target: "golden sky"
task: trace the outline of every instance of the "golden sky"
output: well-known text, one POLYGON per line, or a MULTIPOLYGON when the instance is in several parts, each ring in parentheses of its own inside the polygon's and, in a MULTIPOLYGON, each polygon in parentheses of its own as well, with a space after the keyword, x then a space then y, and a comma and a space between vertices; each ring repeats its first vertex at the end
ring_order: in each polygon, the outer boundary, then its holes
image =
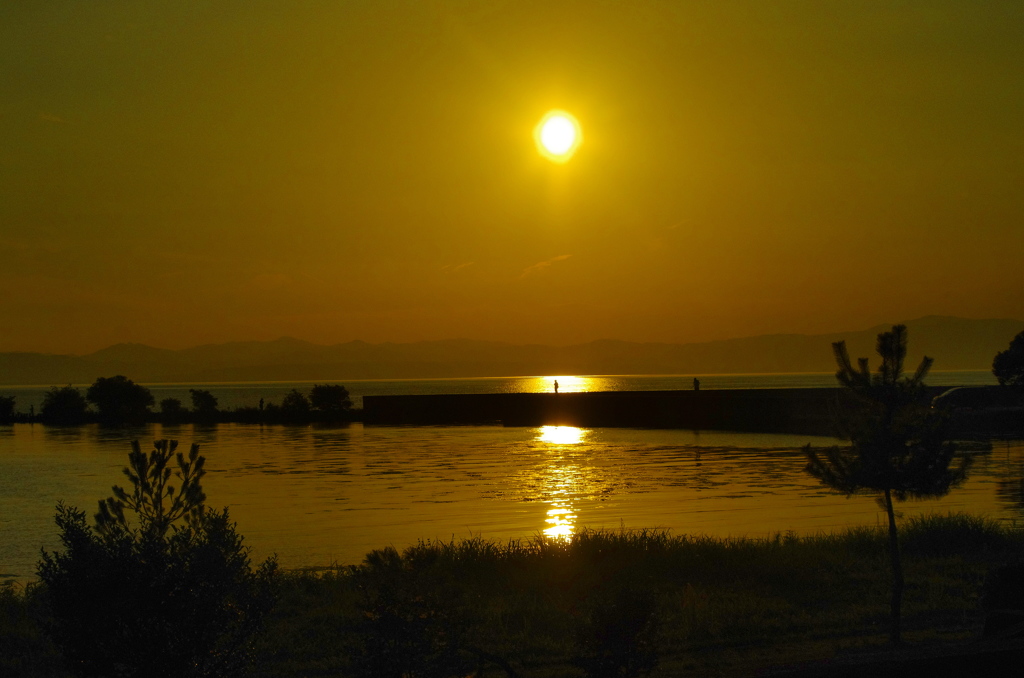
POLYGON ((765 333, 845 331, 932 314, 1020 318, 1024 313, 1024 7, 1020 1, 896 0, 634 2, 361 1, 81 2, 0 3, 0 351, 88 352, 124 340, 175 349, 210 342, 292 336, 320 343, 466 338, 563 344, 599 339, 686 342, 765 333), (582 125, 584 140, 569 163, 556 164, 536 152, 533 128, 550 109, 568 110, 582 125))

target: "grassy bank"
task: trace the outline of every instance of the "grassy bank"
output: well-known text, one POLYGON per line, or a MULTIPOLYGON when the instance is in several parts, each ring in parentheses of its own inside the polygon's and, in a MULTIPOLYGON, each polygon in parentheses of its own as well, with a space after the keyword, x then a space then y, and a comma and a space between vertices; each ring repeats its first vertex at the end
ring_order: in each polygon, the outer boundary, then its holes
MULTIPOLYGON (((585 531, 566 543, 536 540, 501 543, 479 540, 423 543, 399 553, 392 549, 373 551, 360 566, 284 573, 279 601, 258 644, 257 676, 421 675, 470 675, 482 667, 484 675, 556 676, 596 674, 617 664, 639 670, 654 667, 653 675, 744 675, 760 667, 867 651, 884 646, 887 635, 889 575, 884 532, 872 527, 824 535, 725 540, 648 531, 585 531)), ((981 518, 961 514, 908 519, 902 527, 907 586, 904 608, 906 640, 911 646, 966 641, 980 636, 984 616, 979 602, 986 574, 1024 552, 1024 533, 981 518)), ((46 621, 40 592, 3 595, 0 624, 7 674, 16 669, 27 675, 54 675, 55 657, 38 627, 46 621)))

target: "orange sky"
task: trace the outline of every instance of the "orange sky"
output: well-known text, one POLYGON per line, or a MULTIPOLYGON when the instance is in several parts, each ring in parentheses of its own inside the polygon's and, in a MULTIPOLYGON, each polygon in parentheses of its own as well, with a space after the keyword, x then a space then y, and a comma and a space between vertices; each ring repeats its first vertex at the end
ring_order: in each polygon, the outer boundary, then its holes
POLYGON ((602 338, 684 342, 766 333, 856 329, 933 314, 985 317, 1024 317, 1024 6, 1017 0, 657 2, 70 2, 0 4, 0 349, 84 353, 123 340, 176 349, 207 342, 292 336, 321 343, 466 338, 562 344, 602 338), (586 139, 570 162, 557 165, 538 155, 531 133, 542 114, 557 107, 577 116, 586 139))

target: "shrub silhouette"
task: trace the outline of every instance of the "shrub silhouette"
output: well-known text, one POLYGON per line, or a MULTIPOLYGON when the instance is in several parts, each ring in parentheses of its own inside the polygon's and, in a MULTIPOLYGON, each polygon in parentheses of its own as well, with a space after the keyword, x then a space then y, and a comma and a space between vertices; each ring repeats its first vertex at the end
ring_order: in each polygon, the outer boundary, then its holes
POLYGON ((149 412, 149 408, 155 404, 154 398, 148 389, 121 375, 111 377, 99 377, 87 390, 86 399, 97 407, 101 420, 112 423, 143 421, 149 412))
POLYGON ((0 423, 7 423, 13 421, 15 413, 15 396, 0 396, 0 423))
POLYGON ((997 353, 993 361, 992 370, 993 374, 1001 385, 1024 386, 1024 330, 1012 339, 1008 349, 997 353))
POLYGON ((284 396, 280 409, 280 413, 285 419, 292 420, 305 420, 309 419, 311 408, 310 400, 303 394, 295 389, 293 389, 284 396))
POLYGON ((207 390, 189 389, 193 410, 197 417, 204 418, 211 418, 216 416, 218 412, 218 399, 207 390))
POLYGON ((935 498, 943 496, 965 479, 970 459, 962 457, 954 466, 955 446, 946 441, 946 421, 943 413, 930 407, 923 381, 934 360, 925 357, 912 377, 903 376, 903 366, 907 349, 906 326, 898 325, 878 336, 876 349, 883 360, 876 375, 870 374, 867 358, 858 359, 858 368, 853 368, 844 341, 832 344, 838 367, 837 378, 855 399, 855 409, 840 422, 851 445, 848 449, 834 448, 820 455, 809 446, 804 449, 808 460, 806 471, 830 488, 846 494, 874 494, 888 517, 890 562, 893 576, 890 639, 895 645, 901 641, 901 607, 904 581, 893 500, 902 501, 908 498, 935 498))
POLYGON ((53 387, 45 394, 40 410, 40 418, 44 423, 57 424, 77 424, 86 420, 88 405, 85 399, 77 388, 68 385, 64 387, 53 387))
POLYGON ((160 440, 147 456, 134 440, 125 473, 133 488, 113 487, 114 497, 101 501, 93 530, 86 522, 85 512, 59 503, 56 516, 64 551, 43 554, 37 571, 45 586, 53 620, 49 633, 61 649, 68 669, 77 676, 228 676, 244 674, 251 659, 252 638, 272 604, 276 564, 271 558, 252 570, 248 553, 226 511, 206 511, 201 483, 204 461, 193 444, 187 457, 178 452, 174 473, 169 466, 177 441, 160 440), (171 485, 172 477, 179 483, 178 489, 171 485))
POLYGON ((160 409, 162 417, 166 420, 171 421, 176 421, 182 419, 187 415, 187 410, 182 405, 181 400, 174 398, 167 398, 160 401, 160 409))
POLYGON ((346 387, 339 384, 315 384, 311 390, 309 399, 311 407, 329 419, 340 419, 351 410, 352 402, 346 387))
POLYGON ((508 678, 517 678, 518 674, 506 659, 472 643, 473 627, 485 623, 475 606, 469 602, 464 583, 444 566, 432 567, 430 549, 411 547, 402 556, 392 546, 367 554, 364 564, 352 570, 360 595, 361 620, 355 629, 354 676, 370 678, 452 678, 473 675, 483 675, 486 668, 500 668, 508 678))

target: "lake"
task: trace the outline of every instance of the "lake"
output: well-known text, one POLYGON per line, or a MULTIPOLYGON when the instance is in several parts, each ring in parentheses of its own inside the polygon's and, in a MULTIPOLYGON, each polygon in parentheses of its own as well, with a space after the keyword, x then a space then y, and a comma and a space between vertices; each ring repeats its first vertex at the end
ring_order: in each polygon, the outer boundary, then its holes
MULTIPOLYGON (((212 507, 228 507, 257 559, 275 552, 285 568, 359 562, 369 550, 391 545, 401 548, 422 539, 563 537, 584 526, 616 529, 650 527, 721 536, 765 536, 778 532, 810 533, 862 524, 881 524, 885 517, 871 498, 834 495, 803 473, 802 445, 829 446, 839 441, 824 437, 703 431, 554 427, 403 427, 353 425, 344 426, 148 425, 133 428, 47 427, 37 424, 0 425, 0 578, 31 580, 40 549, 58 547, 53 508, 61 500, 94 513, 97 501, 110 495, 111 484, 121 484, 132 438, 147 444, 162 438, 199 443, 209 471, 203 482, 212 507)), ((970 480, 941 500, 902 504, 904 513, 961 510, 988 514, 1000 520, 1018 520, 1024 441, 995 441, 991 452, 977 454, 970 480)), ((561 389, 573 388, 575 377, 558 377, 561 389)), ((215 392, 217 385, 195 385, 215 392)))

